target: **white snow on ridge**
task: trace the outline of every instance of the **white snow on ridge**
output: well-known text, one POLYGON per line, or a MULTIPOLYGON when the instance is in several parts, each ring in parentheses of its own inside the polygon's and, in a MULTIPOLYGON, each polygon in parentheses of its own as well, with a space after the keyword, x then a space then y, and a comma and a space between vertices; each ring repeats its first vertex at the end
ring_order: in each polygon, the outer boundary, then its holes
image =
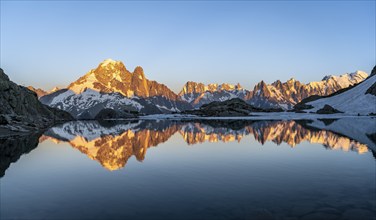
POLYGON ((75 94, 73 91, 69 90, 57 96, 50 102, 49 106, 56 107, 65 110, 69 111, 69 109, 73 108, 77 108, 83 110, 89 109, 97 104, 101 103, 105 103, 106 108, 111 108, 113 109, 120 105, 134 106, 138 111, 145 107, 136 101, 129 99, 118 94, 114 94, 100 93, 91 89, 87 89, 79 94, 75 94))
POLYGON ((66 91, 53 98, 49 105, 52 106, 57 104, 58 103, 64 103, 64 99, 65 100, 70 96, 75 95, 75 93, 73 91, 69 90, 66 91))
POLYGON ((369 94, 365 94, 368 89, 376 82, 376 75, 374 75, 357 86, 347 91, 337 95, 331 97, 323 98, 307 103, 307 105, 311 105, 315 107, 306 111, 315 112, 320 109, 324 107, 325 104, 327 104, 338 110, 343 112, 346 114, 357 115, 358 113, 362 115, 367 115, 371 113, 376 113, 376 96, 369 94))

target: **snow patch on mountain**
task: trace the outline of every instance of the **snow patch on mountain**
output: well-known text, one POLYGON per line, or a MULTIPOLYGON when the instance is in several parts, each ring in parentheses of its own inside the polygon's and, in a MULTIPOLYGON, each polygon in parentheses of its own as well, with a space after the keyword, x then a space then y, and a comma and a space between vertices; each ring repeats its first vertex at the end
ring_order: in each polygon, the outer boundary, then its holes
POLYGON ((324 107, 325 104, 329 105, 338 110, 345 113, 345 114, 349 114, 356 115, 356 114, 367 115, 371 113, 376 113, 376 96, 370 94, 366 94, 366 92, 376 81, 376 74, 356 86, 340 94, 325 98, 323 98, 310 102, 306 103, 307 105, 311 105, 315 108, 306 110, 310 112, 315 112, 320 109, 324 107))

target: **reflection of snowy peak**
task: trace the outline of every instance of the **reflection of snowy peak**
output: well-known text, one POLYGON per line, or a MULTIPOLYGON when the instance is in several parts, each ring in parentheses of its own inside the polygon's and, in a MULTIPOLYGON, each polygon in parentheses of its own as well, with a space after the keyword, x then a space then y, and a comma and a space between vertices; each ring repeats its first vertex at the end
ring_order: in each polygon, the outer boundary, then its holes
POLYGON ((140 121, 131 121, 127 123, 123 123, 117 124, 110 126, 102 126, 99 122, 95 121, 75 121, 73 122, 68 122, 64 124, 50 128, 45 134, 56 138, 62 140, 70 141, 74 139, 78 136, 82 137, 86 140, 89 141, 108 135, 119 135, 124 132, 128 130, 136 130, 138 125, 140 125, 140 121))
POLYGON ((223 101, 234 98, 240 98, 257 107, 264 108, 276 108, 291 109, 292 107, 303 99, 313 95, 329 95, 341 89, 349 87, 362 81, 368 76, 365 72, 357 71, 350 74, 344 74, 340 76, 325 76, 322 81, 304 84, 294 79, 293 78, 283 83, 279 80, 278 80, 271 84, 267 84, 263 81, 257 84, 252 91, 245 90, 239 85, 224 84, 220 85, 216 84, 210 84, 207 86, 201 83, 191 82, 187 82, 179 94, 182 99, 190 103, 195 107, 215 101, 223 101))
POLYGON ((110 108, 118 110, 124 110, 137 111, 148 114, 168 112, 178 112, 190 108, 190 105, 183 100, 166 86, 155 81, 147 80, 141 67, 136 67, 133 73, 127 70, 122 62, 109 59, 103 62, 95 69, 90 70, 89 72, 71 84, 65 89, 56 91, 41 98, 41 102, 47 105, 54 106, 72 113, 75 117, 79 117, 84 113, 86 118, 93 118, 102 108, 110 108))
MULTIPOLYGON (((253 139, 262 144, 271 141, 278 145, 285 143, 292 147, 294 147, 305 141, 321 144, 328 149, 350 151, 354 151, 360 153, 368 152, 367 145, 330 131, 317 129, 313 129, 309 126, 304 126, 300 123, 293 121, 241 121, 237 120, 227 121, 213 121, 209 120, 190 122, 163 120, 135 120, 131 121, 112 121, 102 124, 96 121, 77 121, 59 125, 49 129, 41 139, 44 140, 50 139, 56 143, 61 141, 68 142, 73 148, 77 149, 92 159, 97 161, 104 167, 109 170, 114 170, 119 169, 125 166, 130 157, 135 156, 138 161, 144 160, 147 150, 152 146, 156 146, 166 141, 178 131, 187 144, 192 145, 207 142, 230 142, 235 141, 240 142, 247 136, 251 136, 253 139)), ((349 130, 354 131, 355 137, 362 137, 360 139, 371 146, 375 144, 366 136, 372 131, 372 124, 374 121, 367 120, 368 131, 363 129, 363 121, 360 123, 346 122, 352 126, 349 130)), ((342 128, 341 118, 332 124, 338 123, 339 126, 333 126, 338 128, 342 128)), ((316 124, 321 125, 321 121, 313 121, 311 126, 316 124)))

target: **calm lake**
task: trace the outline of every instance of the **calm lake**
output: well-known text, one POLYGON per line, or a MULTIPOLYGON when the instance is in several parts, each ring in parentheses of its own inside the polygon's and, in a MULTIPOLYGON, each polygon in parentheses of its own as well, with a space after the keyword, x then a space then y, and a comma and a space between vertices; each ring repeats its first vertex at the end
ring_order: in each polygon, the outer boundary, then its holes
POLYGON ((0 139, 0 185, 0 215, 1 219, 177 219, 345 219, 374 219, 376 215, 376 189, 375 142, 375 134, 364 134, 371 142, 363 143, 338 133, 307 126, 306 121, 224 121, 216 120, 196 121, 136 120, 119 122, 71 122, 53 127, 44 133, 21 137, 0 139))

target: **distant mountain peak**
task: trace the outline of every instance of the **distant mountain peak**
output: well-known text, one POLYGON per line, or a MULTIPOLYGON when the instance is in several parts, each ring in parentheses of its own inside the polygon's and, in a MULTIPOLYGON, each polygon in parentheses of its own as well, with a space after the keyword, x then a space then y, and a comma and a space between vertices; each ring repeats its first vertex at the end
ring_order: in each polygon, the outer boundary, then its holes
POLYGON ((138 77, 140 78, 138 79, 145 79, 145 76, 143 68, 141 66, 137 66, 134 70, 133 74, 138 77))
POLYGON ((359 70, 356 71, 352 73, 346 73, 339 76, 331 75, 327 75, 322 78, 322 81, 327 81, 331 79, 337 80, 342 78, 343 79, 352 80, 357 78, 364 79, 368 77, 368 74, 366 72, 359 70))
POLYGON ((116 61, 110 58, 107 59, 105 59, 102 63, 101 61, 100 66, 104 66, 111 65, 115 64, 122 63, 121 61, 116 61))
POLYGON ((56 86, 57 87, 53 87, 55 88, 51 89, 49 93, 52 93, 57 91, 61 89, 60 88, 56 86))
POLYGON ((333 77, 333 75, 327 75, 323 77, 321 81, 326 81, 333 77))
POLYGON ((369 75, 365 72, 360 70, 358 70, 354 72, 349 74, 351 76, 349 77, 355 78, 353 77, 358 77, 367 78, 368 76, 369 75))
POLYGON ((39 98, 47 94, 49 93, 44 90, 39 88, 36 88, 32 86, 27 86, 28 89, 36 93, 38 97, 39 98))
POLYGON ((144 70, 138 65, 133 72, 127 70, 123 62, 107 59, 100 63, 96 68, 89 71, 77 80, 71 83, 66 89, 62 89, 42 98, 43 103, 50 106, 58 106, 69 111, 77 118, 94 118, 100 109, 109 108, 123 109, 127 106, 133 111, 138 111, 145 114, 167 112, 176 112, 192 107, 187 103, 182 101, 180 97, 163 84, 149 80, 145 77, 144 70), (135 110, 133 106, 138 106, 135 110))

